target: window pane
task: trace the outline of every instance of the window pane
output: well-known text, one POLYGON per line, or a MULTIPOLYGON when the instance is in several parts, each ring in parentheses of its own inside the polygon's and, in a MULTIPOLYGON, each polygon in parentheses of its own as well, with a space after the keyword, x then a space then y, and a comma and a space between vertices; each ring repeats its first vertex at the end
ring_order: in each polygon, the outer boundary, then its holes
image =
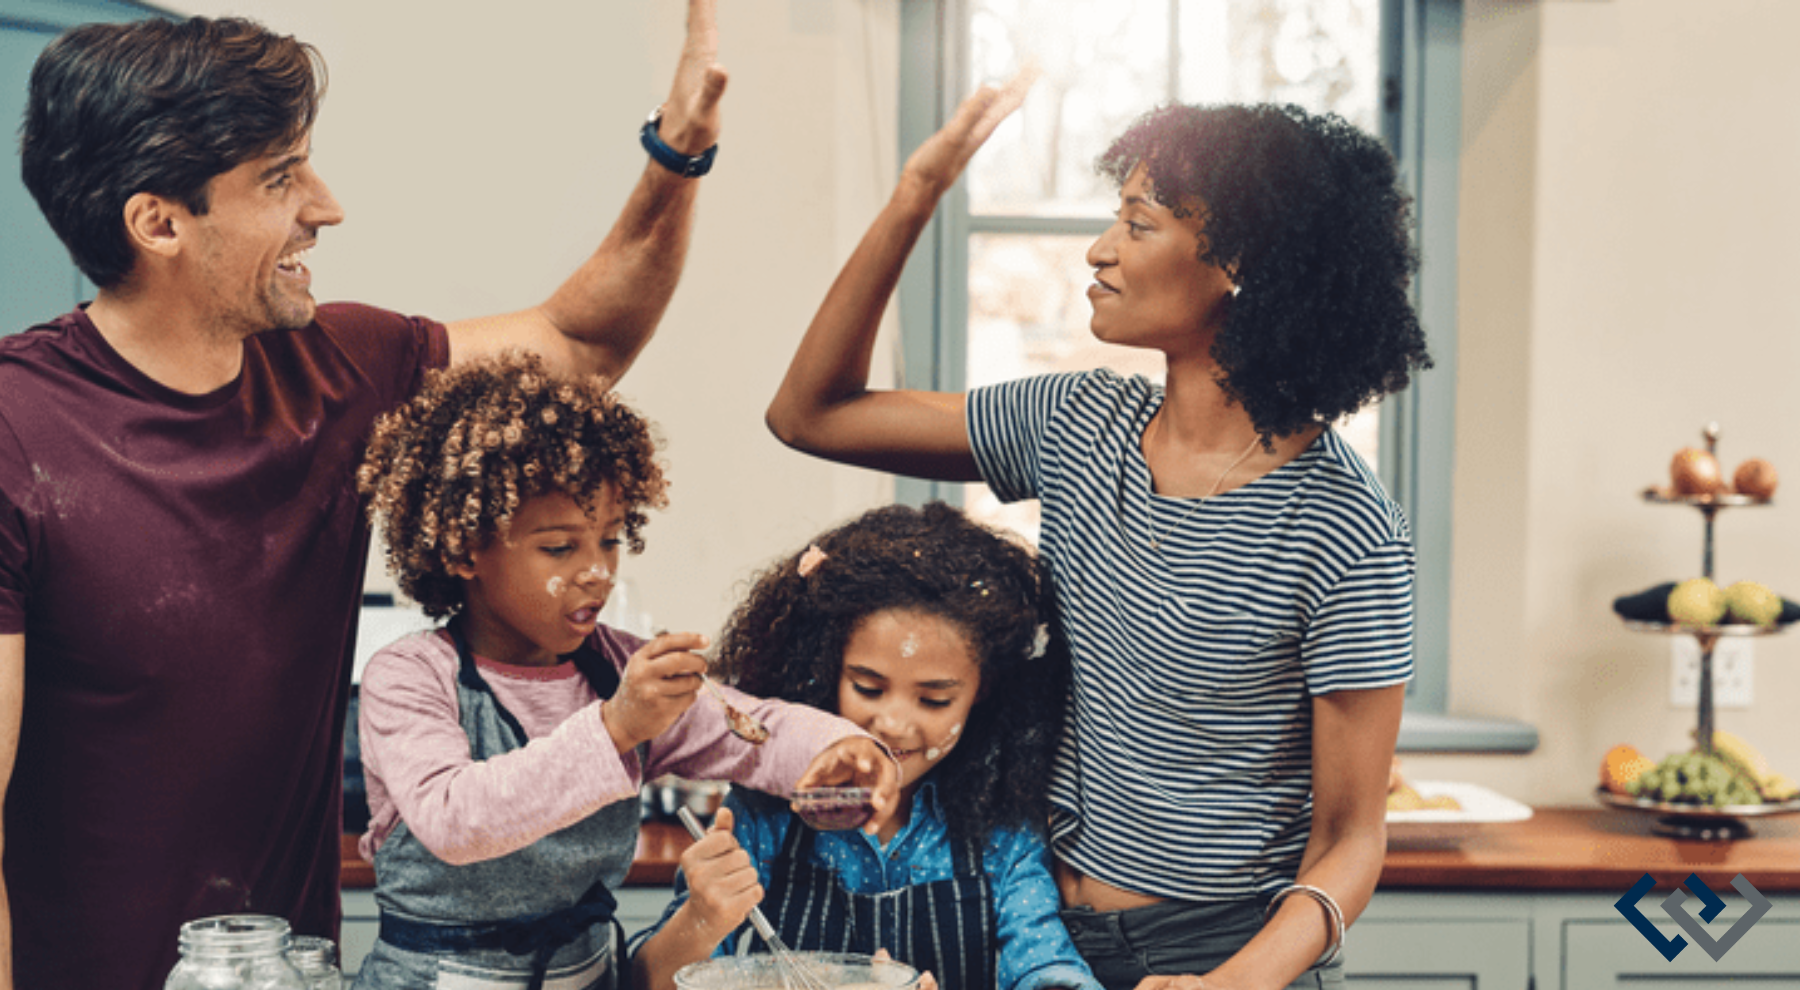
POLYGON ((970 76, 976 83, 1004 80, 1030 62, 1043 72, 1022 110, 999 129, 968 170, 970 209, 975 215, 1105 216, 1116 207, 1113 192, 1093 171, 1092 162, 1138 114, 1175 98, 1188 102, 1293 102, 1314 111, 1331 111, 1370 131, 1375 129, 1379 70, 1379 0, 1180 0, 1173 8, 1168 0, 972 0, 970 18, 970 76), (1169 71, 1171 35, 1179 37, 1178 80, 1169 71))
POLYGON ((1170 0, 976 0, 971 5, 970 37, 971 77, 975 84, 1009 79, 1023 64, 1035 64, 1042 73, 1022 110, 998 129, 968 171, 970 210, 977 214, 1103 217, 1116 208, 1116 193, 1091 167, 1097 156, 1138 114, 1169 99, 1170 0))
POLYGON ((1313 112, 1332 111, 1365 130, 1375 132, 1379 70, 1380 0, 1180 0, 1179 23, 1182 49, 1179 98, 1184 102, 1293 102, 1313 112))

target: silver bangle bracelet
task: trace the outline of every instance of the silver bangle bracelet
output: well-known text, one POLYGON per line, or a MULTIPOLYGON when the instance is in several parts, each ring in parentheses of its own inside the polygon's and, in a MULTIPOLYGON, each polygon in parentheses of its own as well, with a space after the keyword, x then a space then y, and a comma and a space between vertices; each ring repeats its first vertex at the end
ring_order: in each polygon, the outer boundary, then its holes
POLYGON ((1328 946, 1311 968, 1326 966, 1337 960, 1341 956, 1346 927, 1342 912, 1335 900, 1328 892, 1319 887, 1295 883, 1275 893, 1265 911, 1265 923, 1272 917, 1279 905, 1288 895, 1299 893, 1313 899, 1323 907, 1328 917, 1328 946))

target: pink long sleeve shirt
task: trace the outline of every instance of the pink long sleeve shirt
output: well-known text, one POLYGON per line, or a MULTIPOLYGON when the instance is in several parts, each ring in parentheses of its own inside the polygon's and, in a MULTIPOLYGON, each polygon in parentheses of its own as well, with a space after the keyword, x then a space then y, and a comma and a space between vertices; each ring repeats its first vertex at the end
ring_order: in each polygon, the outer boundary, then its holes
MULTIPOLYGON (((724 780, 785 797, 815 756, 837 740, 867 734, 842 718, 803 706, 758 699, 723 687, 733 705, 763 721, 771 738, 759 748, 730 735, 720 704, 702 695, 663 734, 637 750, 619 754, 603 721, 600 699, 571 663, 542 668, 501 664, 476 657, 477 667, 501 704, 517 718, 529 741, 522 748, 485 761, 475 761, 459 718, 456 684, 459 662, 449 635, 441 630, 410 635, 384 648, 369 661, 361 681, 359 732, 372 822, 358 847, 369 862, 400 820, 433 854, 458 866, 503 856, 585 818, 606 805, 637 796, 644 780, 671 773, 690 780, 724 780)), ((620 670, 642 640, 600 625, 593 642, 620 670)))

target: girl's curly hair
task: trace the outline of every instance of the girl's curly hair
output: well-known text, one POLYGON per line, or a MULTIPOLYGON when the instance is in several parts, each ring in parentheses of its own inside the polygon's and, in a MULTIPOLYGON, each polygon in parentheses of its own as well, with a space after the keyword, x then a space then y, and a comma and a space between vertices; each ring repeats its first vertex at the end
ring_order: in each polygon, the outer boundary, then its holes
POLYGON ((1313 115, 1293 105, 1261 105, 1173 106, 1154 109, 1135 122, 1097 161, 1098 170, 1121 186, 1140 164, 1146 165, 1152 197, 1182 217, 1199 211, 1203 230, 1197 256, 1228 273, 1238 288, 1212 349, 1224 391, 1244 408, 1266 440, 1337 420, 1383 395, 1406 388, 1412 371, 1432 365, 1407 288, 1419 262, 1409 236, 1410 200, 1398 186, 1394 159, 1377 140, 1334 115, 1313 115))
POLYGON ((642 552, 646 509, 666 506, 666 486, 649 423, 621 402, 601 377, 570 378, 551 375, 536 354, 511 351, 430 374, 418 395, 377 422, 356 480, 371 520, 384 528, 387 565, 404 593, 418 602, 427 616, 445 619, 463 606, 463 583, 450 569, 471 562, 470 553, 503 533, 526 498, 561 492, 589 511, 605 484, 615 485, 624 514, 624 537, 632 553, 642 552))
POLYGON ((920 611, 949 621, 971 646, 983 686, 957 744, 932 771, 952 835, 983 839, 998 825, 1041 829, 1048 816, 1047 784, 1068 686, 1068 654, 1061 635, 1056 634, 1049 572, 1026 546, 978 524, 951 506, 933 502, 921 509, 896 504, 876 509, 817 538, 807 552, 793 554, 762 573, 727 624, 714 665, 719 676, 748 692, 836 712, 844 651, 853 630, 870 615, 890 610, 920 611))

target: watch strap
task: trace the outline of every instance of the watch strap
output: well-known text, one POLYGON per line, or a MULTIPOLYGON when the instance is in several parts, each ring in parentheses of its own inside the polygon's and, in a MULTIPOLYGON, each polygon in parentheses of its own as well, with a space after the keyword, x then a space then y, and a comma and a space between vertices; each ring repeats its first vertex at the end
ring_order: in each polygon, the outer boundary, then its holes
POLYGON ((718 150, 716 143, 698 155, 691 156, 681 153, 662 140, 658 131, 663 109, 659 104, 650 114, 640 132, 640 141, 647 153, 659 164, 668 170, 680 176, 691 178, 703 176, 710 171, 718 150))

